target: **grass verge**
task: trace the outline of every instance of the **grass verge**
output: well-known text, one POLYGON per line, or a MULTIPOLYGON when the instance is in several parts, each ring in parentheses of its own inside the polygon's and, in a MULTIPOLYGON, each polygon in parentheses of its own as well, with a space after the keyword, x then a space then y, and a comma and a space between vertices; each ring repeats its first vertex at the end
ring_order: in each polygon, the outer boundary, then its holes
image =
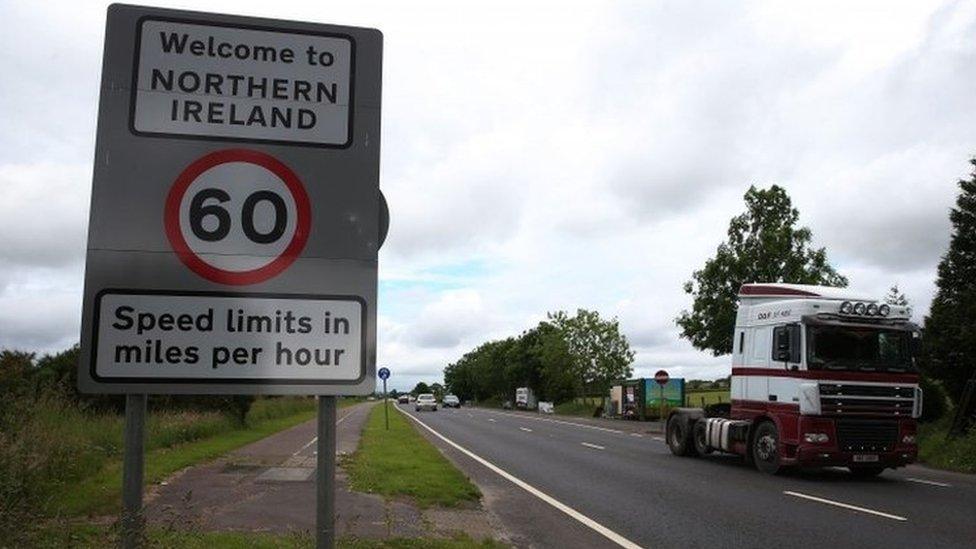
POLYGON ((351 488, 358 491, 381 494, 387 497, 405 496, 413 499, 420 507, 439 506, 453 507, 480 499, 480 491, 410 424, 409 420, 394 409, 389 410, 390 431, 385 430, 383 408, 381 404, 373 409, 364 427, 358 451, 343 460, 342 465, 349 475, 351 488))
POLYGON ((966 435, 947 441, 946 436, 952 417, 952 413, 946 413, 942 419, 933 423, 920 425, 919 436, 919 460, 925 464, 933 467, 967 473, 976 473, 976 427, 966 435))
MULTIPOLYGON (((298 533, 285 535, 256 532, 205 532, 152 529, 147 534, 144 545, 148 547, 196 549, 211 549, 217 547, 224 549, 306 549, 314 546, 314 540, 309 533, 298 533)), ((113 527, 82 524, 73 524, 44 530, 33 546, 42 549, 68 547, 83 549, 92 549, 117 546, 117 534, 113 527)), ((337 546, 342 549, 392 549, 396 548, 439 549, 491 549, 508 547, 492 540, 476 541, 462 534, 450 539, 423 539, 397 538, 385 540, 369 540, 350 538, 339 539, 337 546)))

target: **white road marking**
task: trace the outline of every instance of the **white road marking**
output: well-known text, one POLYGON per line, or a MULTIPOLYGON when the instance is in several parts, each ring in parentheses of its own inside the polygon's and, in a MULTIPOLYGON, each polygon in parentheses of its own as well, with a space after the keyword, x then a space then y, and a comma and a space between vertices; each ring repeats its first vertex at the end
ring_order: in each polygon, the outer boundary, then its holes
POLYGON ((653 440, 658 441, 664 442, 666 440, 662 437, 659 437, 656 436, 652 437, 653 440))
POLYGON ((591 448, 600 450, 604 450, 607 449, 603 446, 598 445, 586 442, 581 442, 581 445, 591 448))
POLYGON ((437 432, 419 419, 408 413, 402 412, 441 440, 529 493, 545 502, 620 546, 630 549, 642 549, 639 545, 552 497, 531 485, 463 447, 437 432))
POLYGON ((631 433, 630 435, 634 437, 643 437, 643 435, 639 433, 631 433))
POLYGON ((906 477, 905 480, 917 483, 941 487, 951 487, 951 484, 935 481, 930 480, 911 477, 906 477))
POLYGON ((852 505, 827 499, 791 491, 783 491, 784 494, 825 504, 843 508, 890 519, 900 521, 908 521, 906 517, 890 514, 862 507, 852 505))
POLYGON ((502 415, 547 422, 574 426, 586 428, 619 434, 624 434, 621 430, 573 422, 540 417, 535 417, 525 414, 518 414, 485 410, 485 412, 493 414, 502 415))
MULTIPOLYGON (((307 443, 301 448, 292 454, 292 456, 296 456, 317 442, 317 437, 318 436, 314 437, 307 443)), ((344 415, 344 416, 337 420, 336 424, 337 426, 340 424, 354 412, 350 411, 344 415)), ((312 453, 317 453, 316 451, 312 453)))
POLYGON ((488 421, 492 422, 496 422, 496 420, 492 418, 489 418, 488 421))
POLYGON ((520 430, 527 432, 533 432, 533 430, 529 428, 524 427, 520 427, 520 430))

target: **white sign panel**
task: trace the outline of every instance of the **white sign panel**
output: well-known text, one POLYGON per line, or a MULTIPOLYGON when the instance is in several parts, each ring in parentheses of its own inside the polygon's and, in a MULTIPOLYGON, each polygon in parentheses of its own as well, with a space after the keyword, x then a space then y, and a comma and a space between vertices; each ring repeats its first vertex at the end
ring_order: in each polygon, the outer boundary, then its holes
POLYGON ((246 295, 141 293, 107 290, 97 297, 96 354, 92 376, 102 382, 145 380, 170 383, 183 380, 204 379, 211 383, 279 382, 352 381, 362 378, 365 341, 363 301, 357 298, 311 296, 307 297, 246 295))
POLYGON ((352 39, 342 35, 284 32, 248 27, 196 24, 169 19, 144 18, 139 24, 136 81, 134 87, 132 130, 138 134, 199 136, 344 147, 350 142, 352 79, 354 48, 352 39))

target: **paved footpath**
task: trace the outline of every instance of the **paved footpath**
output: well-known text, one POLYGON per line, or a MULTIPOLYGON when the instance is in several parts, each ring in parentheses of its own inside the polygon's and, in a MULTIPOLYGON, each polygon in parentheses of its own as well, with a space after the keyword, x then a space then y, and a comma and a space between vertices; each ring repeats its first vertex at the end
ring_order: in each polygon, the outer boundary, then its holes
MULTIPOLYGON (((147 517, 150 523, 182 529, 286 532, 315 532, 315 446, 316 427, 314 419, 239 449, 216 461, 186 469, 151 490, 147 506, 147 517)), ((340 467, 337 472, 336 510, 339 537, 373 538, 447 536, 453 531, 464 531, 476 539, 492 536, 504 538, 501 527, 477 505, 468 509, 422 510, 405 501, 387 501, 380 496, 350 491, 346 475, 340 467)), ((364 403, 337 410, 337 451, 340 456, 356 451, 362 429, 369 412, 378 403, 364 403)))

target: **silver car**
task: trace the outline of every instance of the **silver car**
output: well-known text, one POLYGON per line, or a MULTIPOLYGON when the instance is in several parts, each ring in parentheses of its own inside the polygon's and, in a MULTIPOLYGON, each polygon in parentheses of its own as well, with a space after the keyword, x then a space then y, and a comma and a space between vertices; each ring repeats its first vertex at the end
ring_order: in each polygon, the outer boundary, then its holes
POLYGON ((415 411, 420 411, 424 409, 433 411, 437 411, 438 404, 433 394, 422 394, 417 396, 415 403, 415 411))

